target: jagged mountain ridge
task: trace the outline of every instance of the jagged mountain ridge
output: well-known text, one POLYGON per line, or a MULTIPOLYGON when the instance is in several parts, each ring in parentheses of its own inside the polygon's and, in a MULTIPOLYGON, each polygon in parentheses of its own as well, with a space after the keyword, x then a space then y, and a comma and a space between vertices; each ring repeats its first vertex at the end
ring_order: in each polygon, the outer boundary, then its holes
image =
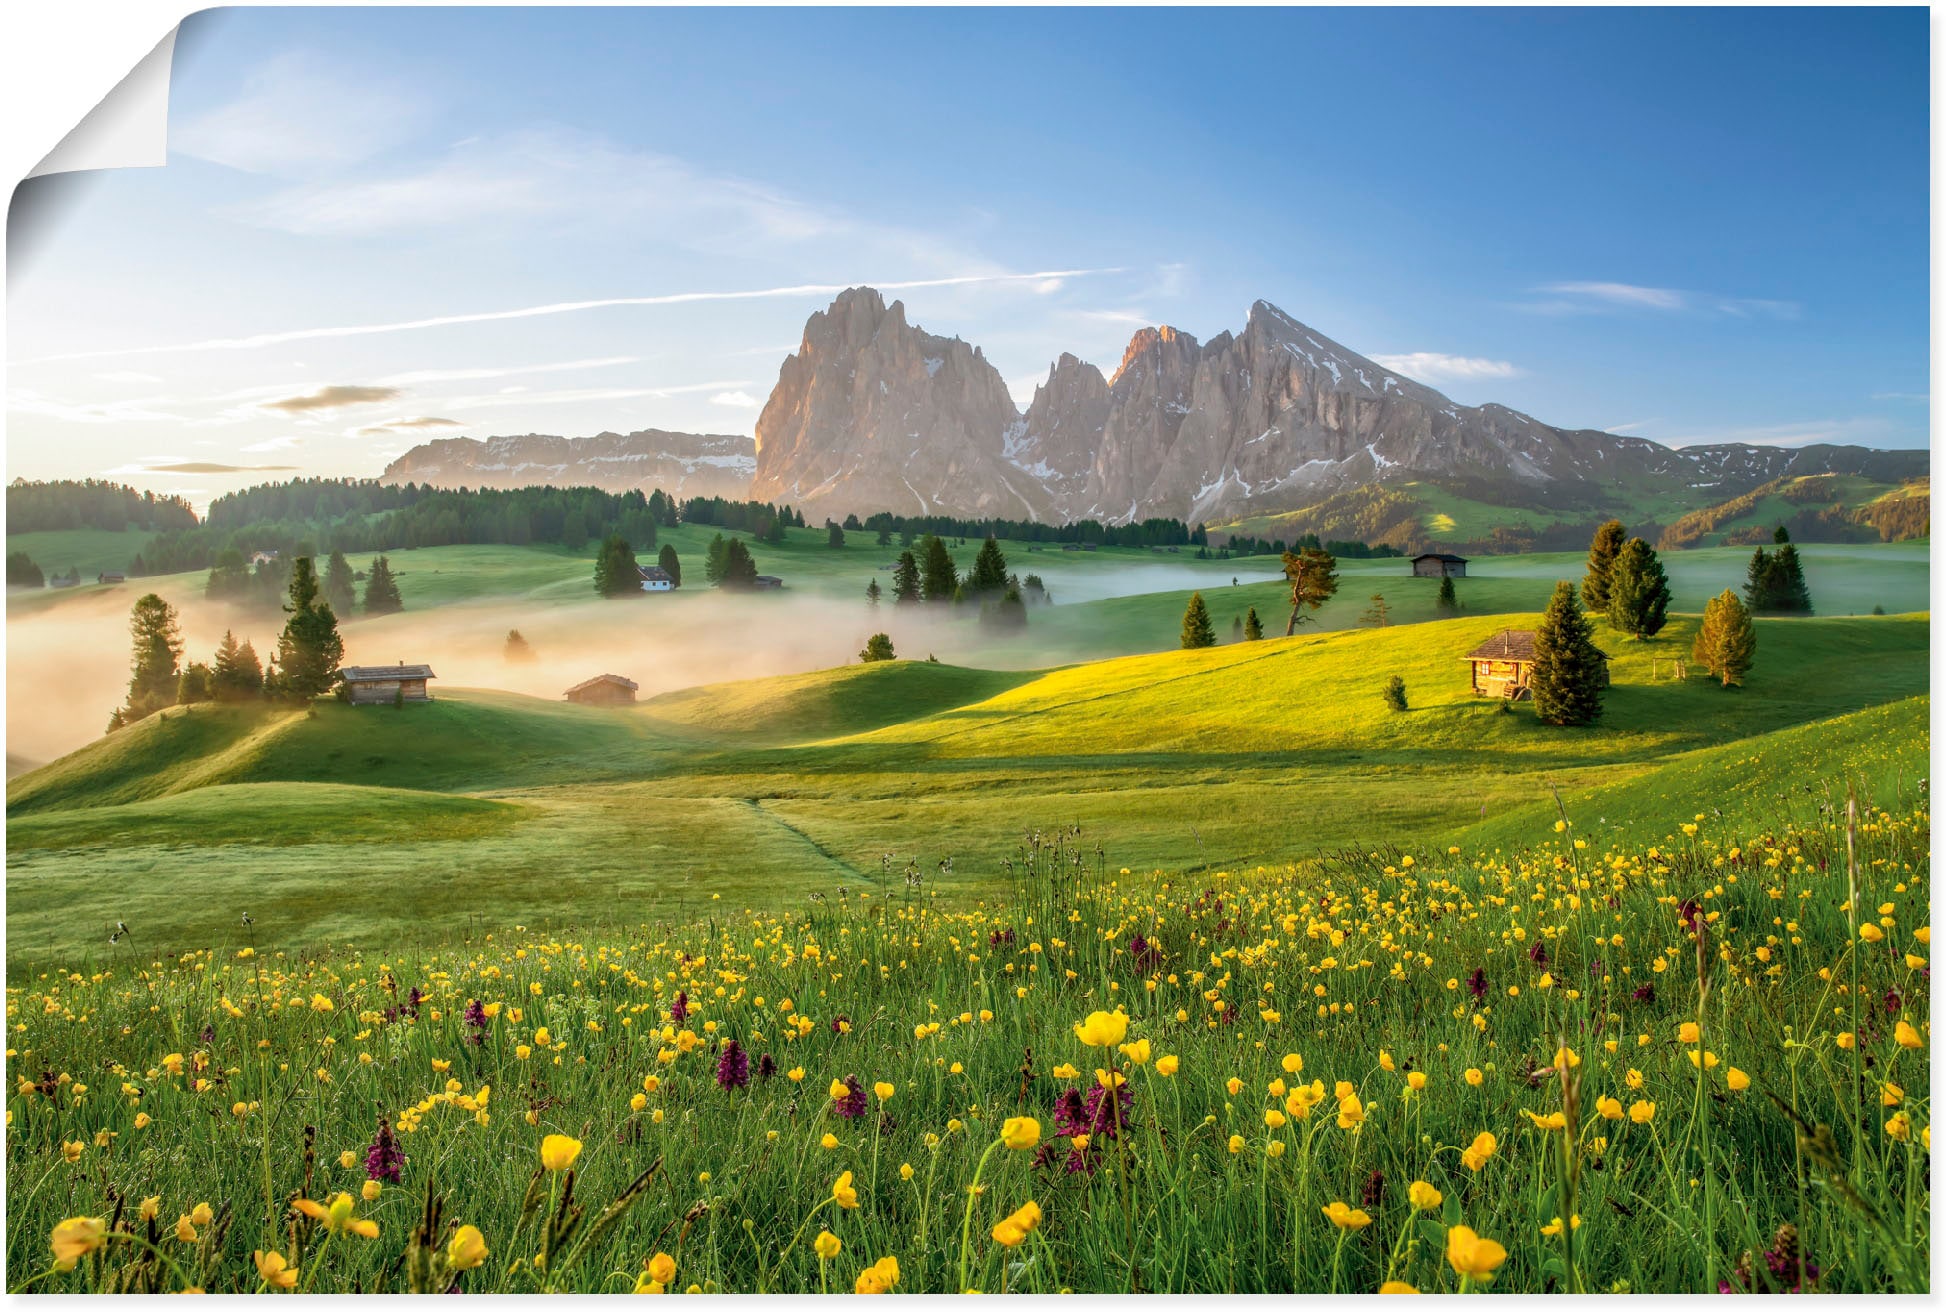
POLYGON ((379 481, 437 486, 507 489, 533 485, 592 486, 613 492, 659 489, 678 498, 717 496, 744 499, 756 466, 754 439, 742 435, 696 434, 649 429, 627 434, 607 432, 581 439, 538 434, 496 436, 481 440, 461 437, 437 439, 414 447, 388 464, 379 481))
POLYGON ((1893 479, 1924 474, 1927 454, 1829 446, 1782 448, 1732 444, 1674 449, 1640 438, 1557 428, 1500 405, 1464 406, 1331 340, 1262 300, 1255 303, 1241 333, 1222 333, 1205 344, 1169 326, 1138 330, 1112 378, 1068 353, 1058 358, 1023 414, 979 349, 908 324, 902 305, 869 288, 852 288, 811 318, 758 421, 754 495, 834 517, 883 509, 962 515, 1122 521, 1163 515, 1204 523, 1298 508, 1350 487, 1403 480, 1451 481, 1522 504, 1552 497, 1571 505, 1600 505, 1615 489, 1684 491, 1710 501, 1789 474, 1882 470, 1893 479))

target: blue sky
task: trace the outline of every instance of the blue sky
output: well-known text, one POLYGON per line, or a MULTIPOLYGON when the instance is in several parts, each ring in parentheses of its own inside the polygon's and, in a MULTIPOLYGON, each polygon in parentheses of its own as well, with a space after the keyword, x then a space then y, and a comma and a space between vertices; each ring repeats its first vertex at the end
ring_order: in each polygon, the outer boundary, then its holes
POLYGON ((539 10, 226 9, 190 19, 177 48, 167 168, 104 174, 9 289, 9 476, 103 475, 207 497, 289 472, 375 475, 390 456, 427 437, 646 428, 748 433, 806 316, 830 300, 823 286, 899 283, 913 321, 982 345, 1022 400, 1063 349, 1112 369, 1137 326, 1166 322, 1204 338, 1238 326, 1260 296, 1343 343, 1471 403, 1497 399, 1553 424, 1614 429, 1676 444, 1726 440, 1926 446, 1929 424, 1929 37, 1925 10, 539 10), (628 298, 648 302, 490 319, 508 310, 628 298))

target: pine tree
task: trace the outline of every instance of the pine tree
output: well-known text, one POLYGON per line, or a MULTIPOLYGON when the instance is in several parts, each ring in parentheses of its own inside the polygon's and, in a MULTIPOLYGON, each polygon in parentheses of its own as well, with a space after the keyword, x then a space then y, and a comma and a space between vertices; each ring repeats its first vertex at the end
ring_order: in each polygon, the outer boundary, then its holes
POLYGON ((1750 613, 1733 591, 1727 589, 1707 604, 1702 622, 1692 646, 1691 659, 1719 678, 1723 687, 1740 686, 1754 661, 1756 638, 1750 613))
POLYGON ((665 544, 659 549, 657 564, 669 577, 672 588, 681 588, 681 563, 675 548, 672 544, 665 544))
POLYGON ((1609 607, 1609 596, 1613 565, 1622 549, 1627 536, 1625 526, 1618 520, 1611 519, 1598 527, 1592 539, 1582 590, 1582 597, 1588 610, 1594 613, 1606 613, 1609 607))
POLYGON ((1017 586, 1009 585, 999 599, 989 598, 982 603, 980 619, 985 625, 1001 630, 1017 630, 1026 627, 1028 619, 1024 600, 1017 586))
POLYGON ((1574 584, 1560 580, 1535 635, 1535 656, 1530 685, 1538 716, 1544 723, 1579 726, 1593 724, 1602 714, 1602 659, 1592 641, 1592 628, 1582 610, 1574 584))
POLYGON ((1249 641, 1261 640, 1263 636, 1262 624, 1254 608, 1250 607, 1247 612, 1244 627, 1244 640, 1249 641))
POLYGON ((387 556, 381 554, 375 558, 368 574, 364 598, 364 609, 368 615, 380 615, 397 613, 403 610, 402 598, 387 556))
POLYGON ((894 570, 892 589, 896 605, 916 604, 921 598, 920 572, 912 551, 905 550, 900 553, 894 570))
POLYGON ((619 534, 610 534, 603 540, 597 553, 594 572, 594 588, 598 595, 608 598, 625 597, 638 597, 642 594, 640 566, 628 541, 619 534))
POLYGON ((745 590, 754 587, 758 572, 756 564, 747 547, 740 538, 732 537, 727 546, 720 586, 728 589, 745 590))
POLYGON ((253 647, 247 640, 240 645, 228 630, 216 651, 212 672, 213 694, 218 700, 227 701, 251 700, 263 695, 264 675, 253 647))
POLYGON ((921 595, 927 602, 943 602, 953 599, 959 585, 956 567, 944 541, 937 536, 928 534, 920 545, 921 577, 921 595))
POLYGON ((329 558, 324 579, 324 595, 335 613, 350 616, 353 612, 356 600, 351 568, 342 551, 333 550, 329 558))
POLYGON ((1389 623, 1390 608, 1382 594, 1372 594, 1370 607, 1360 616, 1359 622, 1361 626, 1376 627, 1386 627, 1389 623))
POLYGON ((536 659, 536 655, 530 643, 524 637, 518 629, 511 629, 508 633, 503 646, 503 660, 511 664, 532 664, 536 659))
POLYGON ((212 600, 240 600, 246 598, 250 590, 250 576, 243 554, 238 548, 230 547, 218 553, 212 565, 205 588, 205 598, 212 600))
POLYGON ((1607 582, 1609 622, 1615 630, 1641 640, 1652 637, 1664 627, 1671 595, 1665 571, 1655 551, 1641 537, 1630 537, 1610 564, 1607 582))
POLYGON ((214 694, 214 681, 211 667, 201 662, 191 662, 184 667, 179 678, 176 699, 178 704, 186 705, 213 700, 214 694))
POLYGON ((865 594, 870 608, 874 610, 878 608, 883 591, 875 577, 869 581, 865 594))
POLYGON ((306 702, 329 690, 336 682, 345 651, 330 604, 323 599, 311 556, 295 560, 285 611, 290 615, 279 641, 277 659, 283 692, 293 699, 306 702))
POLYGON ((981 595, 1004 592, 1009 584, 1005 560, 995 536, 989 535, 980 548, 967 581, 969 593, 981 595))
POLYGON ((1772 561, 1766 550, 1760 545, 1755 550, 1747 567, 1744 595, 1747 608, 1754 613, 1762 613, 1769 609, 1772 561))
POLYGON ((877 530, 876 545, 881 548, 889 546, 892 539, 892 530, 888 527, 882 527, 877 530))
POLYGON ((12 552, 7 555, 5 565, 7 587, 42 588, 45 583, 43 571, 26 552, 12 552))
POLYGON ((121 713, 123 723, 133 723, 175 702, 179 684, 179 661, 183 650, 177 611, 156 594, 151 593, 139 598, 132 608, 130 626, 133 649, 131 675, 126 703, 121 713))
POLYGON ((705 570, 706 581, 713 587, 721 585, 728 562, 728 541, 720 532, 713 536, 707 552, 705 570))
POLYGON ((1441 617, 1451 617, 1458 614, 1459 605, 1453 578, 1448 575, 1442 577, 1436 600, 1436 613, 1441 617))
POLYGON ((1233 620, 1231 632, 1231 643, 1237 643, 1243 641, 1243 624, 1241 616, 1233 616, 1233 620))
POLYGON ((1405 684, 1401 676, 1393 675, 1388 680, 1382 691, 1382 699, 1387 707, 1395 712, 1405 712, 1408 708, 1405 684))
POLYGON ((843 548, 845 544, 845 529, 835 521, 828 524, 827 545, 832 548, 843 548))
POLYGON ((1214 645, 1214 634, 1208 610, 1200 592, 1194 592, 1188 602, 1182 622, 1181 645, 1184 649, 1206 648, 1214 645))
POLYGON ((1335 594, 1339 586, 1334 557, 1319 547, 1306 547, 1299 553, 1283 552, 1282 567, 1291 588, 1291 612, 1286 636, 1293 634, 1298 624, 1313 617, 1302 613, 1307 609, 1314 612, 1335 594))
MULTIPOLYGON (((1786 539, 1772 558, 1771 609, 1786 613, 1808 615, 1815 613, 1796 547, 1786 539)), ((1785 531, 1780 527, 1779 535, 1785 531)))
POLYGON ((859 654, 860 662, 869 663, 895 660, 894 646, 888 634, 882 633, 873 633, 859 654))

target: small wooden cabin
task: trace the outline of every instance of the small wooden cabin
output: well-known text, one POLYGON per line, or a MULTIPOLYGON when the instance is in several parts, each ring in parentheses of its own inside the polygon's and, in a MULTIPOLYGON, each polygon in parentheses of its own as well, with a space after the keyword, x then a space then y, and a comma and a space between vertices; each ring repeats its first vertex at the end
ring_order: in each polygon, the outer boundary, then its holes
POLYGON ((634 681, 615 674, 600 674, 566 690, 565 697, 569 702, 583 705, 606 706, 634 704, 639 685, 634 681))
POLYGON ((1466 577, 1467 558, 1447 553, 1425 553, 1415 557, 1412 562, 1412 572, 1415 577, 1439 578, 1443 577, 1462 578, 1466 577))
POLYGON ((779 576, 757 575, 752 581, 752 587, 761 590, 774 590, 783 588, 783 581, 779 576))
MULTIPOLYGON (((1507 629, 1500 632, 1465 656, 1470 665, 1472 689, 1476 695, 1521 700, 1531 696, 1530 682, 1535 656, 1535 635, 1533 631, 1507 629)), ((1608 686, 1608 655, 1598 651, 1601 687, 1608 686)))
POLYGON ((408 702, 427 702, 431 700, 427 684, 430 679, 437 677, 427 664, 407 665, 402 663, 389 667, 345 667, 338 672, 347 690, 347 700, 354 705, 392 704, 401 698, 408 702))
POLYGON ((641 589, 645 591, 656 592, 673 590, 674 582, 669 573, 659 566, 637 566, 641 581, 641 589))

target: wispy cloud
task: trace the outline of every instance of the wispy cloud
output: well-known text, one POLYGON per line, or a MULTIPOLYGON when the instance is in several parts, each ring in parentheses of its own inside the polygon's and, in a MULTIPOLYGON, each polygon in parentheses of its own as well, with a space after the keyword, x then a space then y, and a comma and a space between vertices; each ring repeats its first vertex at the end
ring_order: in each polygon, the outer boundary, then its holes
POLYGON ((1369 357, 1384 368, 1424 383, 1515 378, 1523 372, 1510 362, 1432 352, 1414 352, 1401 354, 1375 354, 1369 357))
POLYGON ((640 356, 611 356, 598 358, 538 364, 466 368, 417 370, 390 375, 375 380, 378 384, 405 387, 453 381, 473 381, 501 377, 598 369, 640 363, 640 356))
POLYGON ((166 403, 169 398, 143 398, 134 400, 86 404, 75 404, 61 401, 32 390, 16 388, 9 391, 6 398, 6 408, 11 411, 86 424, 115 424, 157 422, 184 422, 181 415, 153 408, 159 404, 166 403))
POLYGON ((96 373, 92 376, 99 381, 126 384, 151 384, 163 382, 159 376, 132 370, 119 370, 96 373))
POLYGON ((760 399, 746 391, 740 389, 720 392, 710 397, 711 403, 732 408, 751 409, 758 408, 763 404, 760 399))
POLYGON ((271 472, 292 472, 301 467, 290 465, 243 465, 203 461, 160 459, 136 462, 104 471, 107 475, 160 475, 177 476, 271 472))
POLYGON ((1787 300, 1727 296, 1715 293, 1605 281, 1565 281, 1543 284, 1533 289, 1536 293, 1553 299, 1522 303, 1518 308, 1542 314, 1581 314, 1631 310, 1670 313, 1707 314, 1738 318, 1798 319, 1802 306, 1787 300))
POLYGON ((253 173, 282 175, 313 172, 358 163, 407 140, 423 119, 427 98, 417 90, 371 78, 350 79, 308 54, 292 52, 269 59, 249 77, 240 95, 229 103, 170 124, 170 151, 253 173))
POLYGON ((1649 420, 1607 425, 1602 431, 1618 435, 1632 435, 1647 427, 1663 421, 1659 418, 1649 420))
POLYGON ((397 433, 466 427, 463 422, 441 417, 424 416, 386 420, 357 428, 352 435, 362 437, 397 433))
POLYGON ((1121 273, 1118 267, 1029 273, 981 273, 937 278, 897 280, 859 280, 849 283, 806 284, 737 291, 705 291, 552 303, 506 310, 445 315, 385 323, 285 330, 243 337, 207 339, 195 342, 110 349, 61 354, 14 362, 19 365, 71 360, 197 351, 253 349, 305 340, 355 337, 477 323, 520 319, 623 306, 671 306, 697 303, 834 296, 851 286, 869 285, 883 291, 1020 283, 1053 277, 1073 278, 1121 273))
POLYGON ((263 440, 243 446, 240 451, 247 454, 262 454, 291 449, 303 444, 304 438, 292 435, 284 435, 263 440))
POLYGON ((403 393, 398 387, 365 385, 330 385, 310 393, 263 402, 262 408, 288 414, 299 414, 381 402, 395 399, 403 393))
POLYGON ((1887 438, 1894 435, 1894 428, 1883 418, 1866 416, 1843 419, 1814 419, 1773 425, 1736 427, 1694 431, 1687 434, 1657 438, 1662 444, 1678 447, 1730 443, 1790 447, 1822 443, 1885 446, 1887 438))

